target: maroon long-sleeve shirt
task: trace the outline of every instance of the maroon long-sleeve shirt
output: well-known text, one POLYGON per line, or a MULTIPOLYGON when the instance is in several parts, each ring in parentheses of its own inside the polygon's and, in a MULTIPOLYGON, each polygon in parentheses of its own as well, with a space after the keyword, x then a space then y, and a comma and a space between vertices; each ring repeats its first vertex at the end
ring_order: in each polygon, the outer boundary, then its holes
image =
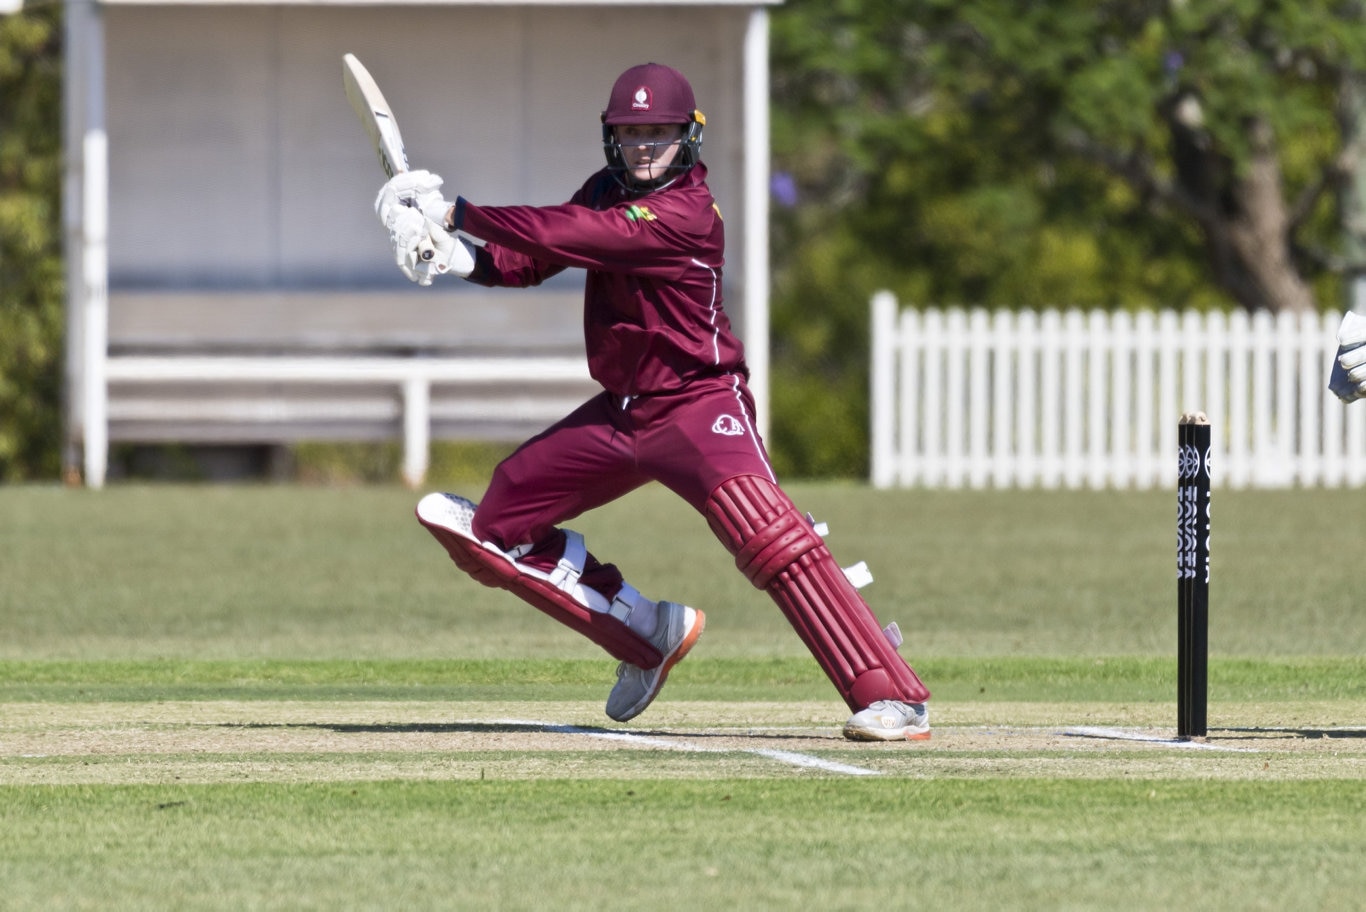
POLYGON ((698 377, 737 373, 747 376, 742 347, 723 308, 724 231, 722 218, 707 184, 705 165, 699 163, 672 185, 644 195, 628 194, 606 169, 591 176, 567 204, 547 206, 478 206, 462 198, 457 201, 455 227, 485 241, 469 280, 486 286, 531 287, 571 266, 585 269, 584 332, 590 373, 607 391, 622 397, 676 391, 698 377))

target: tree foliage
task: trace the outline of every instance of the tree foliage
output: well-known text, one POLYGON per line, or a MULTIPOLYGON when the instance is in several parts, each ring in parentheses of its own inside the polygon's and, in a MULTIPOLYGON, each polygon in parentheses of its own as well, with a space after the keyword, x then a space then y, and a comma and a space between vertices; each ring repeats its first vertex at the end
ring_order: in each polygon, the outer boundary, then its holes
POLYGON ((1070 0, 1038 5, 990 0, 790 0, 773 14, 775 216, 774 221, 774 448, 789 473, 862 475, 866 470, 867 301, 882 286, 916 306, 1305 309, 1340 305, 1346 262, 1337 200, 1362 155, 1347 143, 1352 112, 1342 103, 1344 83, 1366 67, 1366 21, 1360 2, 1243 0, 1140 2, 1070 0), (821 389, 842 399, 838 411, 811 399, 821 389), (816 444, 811 424, 819 424, 829 443, 816 444), (858 430, 829 425, 832 416, 858 430))
POLYGON ((61 111, 60 4, 53 4, 0 19, 0 481, 57 477, 60 468, 63 343, 63 269, 61 255, 61 111))

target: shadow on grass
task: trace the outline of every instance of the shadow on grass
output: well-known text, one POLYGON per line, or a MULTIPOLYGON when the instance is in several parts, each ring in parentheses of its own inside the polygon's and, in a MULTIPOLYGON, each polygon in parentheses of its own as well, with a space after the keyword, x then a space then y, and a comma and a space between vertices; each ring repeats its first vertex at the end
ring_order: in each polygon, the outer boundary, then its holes
POLYGON ((1237 735, 1248 735, 1254 737, 1285 736, 1309 739, 1366 739, 1366 728, 1305 728, 1283 727, 1244 727, 1240 728, 1223 728, 1210 730, 1237 735))
MULTIPOLYGON (((215 724, 216 728, 258 730, 317 730, 345 734, 505 734, 526 733, 579 734, 620 738, 683 737, 695 741, 737 738, 737 732, 714 732, 674 731, 662 729, 629 729, 530 721, 492 721, 482 722, 326 723, 301 723, 233 722, 215 724)), ((811 732, 744 731, 743 737, 758 740, 783 741, 811 740, 811 732)))

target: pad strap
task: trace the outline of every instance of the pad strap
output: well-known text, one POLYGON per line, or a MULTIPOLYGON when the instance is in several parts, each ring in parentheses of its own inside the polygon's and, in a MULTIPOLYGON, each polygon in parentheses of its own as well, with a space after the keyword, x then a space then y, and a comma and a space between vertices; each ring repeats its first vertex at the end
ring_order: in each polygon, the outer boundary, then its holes
POLYGON ((631 616, 642 601, 647 601, 634 587, 623 581, 621 587, 608 608, 609 613, 625 624, 629 624, 631 616))
POLYGON ((555 569, 550 575, 549 581, 562 590, 572 593, 582 575, 587 557, 587 550, 582 535, 571 530, 564 530, 564 551, 555 569))

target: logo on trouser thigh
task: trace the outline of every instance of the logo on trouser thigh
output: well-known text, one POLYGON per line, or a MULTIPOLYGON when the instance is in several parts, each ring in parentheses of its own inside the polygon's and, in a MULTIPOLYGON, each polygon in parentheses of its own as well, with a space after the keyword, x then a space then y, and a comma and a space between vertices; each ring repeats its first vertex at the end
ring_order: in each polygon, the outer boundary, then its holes
POLYGON ((724 436, 742 436, 746 433, 744 424, 738 419, 730 415, 723 414, 716 419, 711 428, 712 432, 724 436))

